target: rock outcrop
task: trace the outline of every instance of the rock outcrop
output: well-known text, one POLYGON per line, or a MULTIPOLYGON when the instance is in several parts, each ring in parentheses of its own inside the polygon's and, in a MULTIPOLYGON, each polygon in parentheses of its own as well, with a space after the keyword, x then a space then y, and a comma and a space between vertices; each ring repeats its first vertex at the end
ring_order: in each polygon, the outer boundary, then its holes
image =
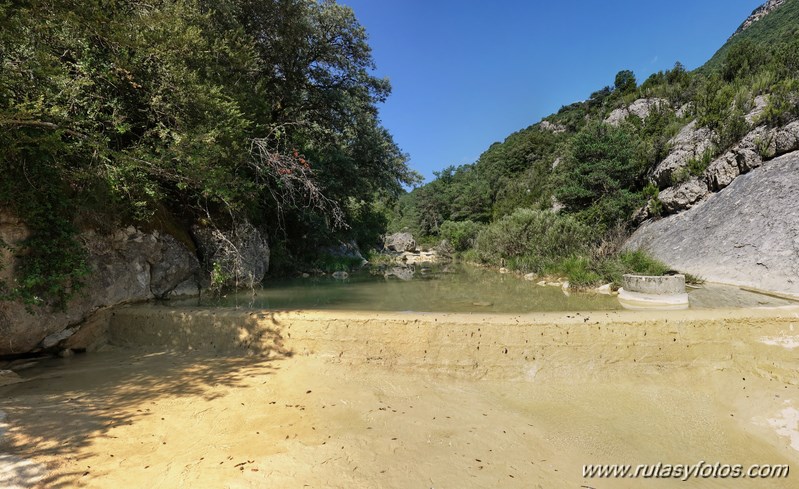
POLYGON ((546 120, 542 120, 539 124, 539 128, 544 131, 548 131, 557 134, 564 133, 567 129, 566 127, 560 124, 551 122, 546 120))
POLYGON ((397 252, 412 252, 416 251, 416 244, 415 240, 411 234, 406 232, 399 232, 384 236, 384 249, 397 252))
MULTIPOLYGON (((694 128, 694 123, 690 124, 680 132, 686 137, 678 137, 685 145, 676 144, 669 156, 657 166, 651 177, 661 189, 658 196, 664 214, 669 215, 688 209, 707 196, 719 191, 731 184, 739 176, 745 174, 759 167, 773 158, 799 149, 799 121, 794 121, 781 128, 757 127, 744 136, 741 141, 711 162, 701 176, 692 176, 688 180, 664 187, 661 183, 666 183, 682 170, 695 152, 690 149, 693 144, 695 148, 711 148, 710 143, 702 143, 699 134, 705 134, 694 128)), ((651 217, 649 205, 636 214, 635 221, 640 223, 651 217)))
POLYGON ((636 116, 643 120, 647 118, 652 111, 658 108, 665 108, 670 106, 667 100, 656 98, 644 98, 633 101, 629 106, 613 110, 605 120, 604 122, 609 125, 618 126, 626 119, 632 115, 636 116))
POLYGON ((196 225, 191 228, 192 236, 196 242, 205 271, 214 281, 214 286, 229 287, 251 287, 262 281, 269 267, 270 250, 264 234, 247 221, 239 223, 230 229, 224 230, 215 227, 196 225))
POLYGON ((772 12, 783 4, 784 4, 786 0, 768 0, 767 2, 756 9, 751 14, 741 25, 730 38, 731 38, 747 29, 753 24, 772 12))
POLYGON ((336 245, 324 247, 319 250, 320 254, 336 257, 359 262, 360 267, 368 264, 368 260, 366 260, 362 254, 358 245, 354 240, 347 242, 340 242, 336 245))
POLYGON ((652 180, 662 189, 671 186, 674 182, 676 175, 687 166, 690 160, 701 158, 705 152, 712 149, 715 135, 712 130, 705 128, 698 128, 696 121, 692 121, 680 130, 680 132, 669 141, 670 151, 666 158, 655 167, 651 175, 652 180))
MULTIPOLYGON (((63 311, 27 311, 24 305, 9 301, 0 302, 0 356, 43 350, 60 349, 96 313, 104 308, 122 303, 167 297, 177 293, 197 294, 200 265, 194 253, 171 236, 154 231, 149 233, 130 227, 108 236, 89 232, 79 235, 87 250, 91 274, 86 280, 86 285, 63 311)), ((7 244, 17 249, 29 233, 22 222, 6 216, 0 223, 0 235, 7 244)), ((3 278, 8 281, 13 279, 14 255, 6 255, 3 262, 10 264, 3 278)), ((73 342, 72 347, 81 348, 87 345, 73 342)))
POLYGON ((644 223, 625 244, 628 249, 643 248, 673 268, 697 275, 707 280, 744 286, 787 294, 799 297, 799 211, 796 204, 799 193, 799 152, 794 152, 775 159, 733 180, 720 191, 711 195, 686 211, 661 219, 644 223))
POLYGON ((765 110, 768 105, 769 97, 765 95, 759 95, 754 98, 752 107, 749 111, 745 116, 745 120, 747 124, 752 125, 756 123, 765 110))
POLYGON ((658 197, 663 207, 663 211, 667 214, 672 214, 684 209, 689 208, 709 193, 707 185, 704 180, 694 177, 680 184, 666 189, 660 192, 658 197))

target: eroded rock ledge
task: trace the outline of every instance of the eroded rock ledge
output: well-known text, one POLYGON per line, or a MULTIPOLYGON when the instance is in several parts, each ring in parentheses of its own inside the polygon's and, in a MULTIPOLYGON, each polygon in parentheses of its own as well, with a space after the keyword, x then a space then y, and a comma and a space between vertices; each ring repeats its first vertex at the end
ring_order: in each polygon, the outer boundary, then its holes
MULTIPOLYGON (((92 349, 103 344, 108 308, 120 304, 179 296, 196 295, 210 284, 210 271, 215 268, 222 276, 220 285, 242 284, 250 285, 261 281, 269 266, 269 250, 263 233, 248 223, 242 223, 234 229, 226 232, 215 229, 194 227, 193 236, 200 255, 170 235, 156 231, 146 232, 131 226, 107 235, 88 230, 79 236, 87 252, 91 274, 86 280, 86 287, 71 300, 64 311, 49 311, 45 309, 27 310, 23 304, 10 301, 0 301, 0 357, 42 351, 58 351, 66 349, 92 349)), ((2 262, 8 265, 0 273, 0 280, 13 283, 16 260, 13 249, 21 250, 30 233, 23 221, 7 213, 0 212, 0 238, 11 249, 3 249, 2 262)))
MULTIPOLYGON (((723 157, 712 164, 708 171, 717 183, 718 192, 709 194, 688 210, 660 219, 644 222, 625 245, 629 248, 643 248, 673 268, 698 275, 707 280, 783 293, 799 298, 799 209, 796 204, 799 193, 799 152, 793 152, 774 159, 764 165, 758 164, 750 171, 733 179, 724 176, 740 172, 742 163, 732 155, 744 154, 740 145, 728 158, 723 157)), ((795 146, 799 122, 780 130, 770 145, 777 152, 795 146)), ((702 181, 688 181, 681 187, 688 195, 691 191, 687 186, 696 186, 701 194, 702 181)), ((751 163, 758 160, 744 159, 747 167, 752 168, 751 163)))

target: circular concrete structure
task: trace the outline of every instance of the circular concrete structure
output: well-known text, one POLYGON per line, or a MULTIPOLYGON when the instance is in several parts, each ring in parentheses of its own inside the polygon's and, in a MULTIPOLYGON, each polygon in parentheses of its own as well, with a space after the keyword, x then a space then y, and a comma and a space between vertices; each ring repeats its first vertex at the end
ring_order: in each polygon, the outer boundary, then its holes
POLYGON ((672 310, 687 309, 689 305, 688 295, 685 291, 685 275, 649 276, 625 274, 622 281, 623 287, 619 289, 619 301, 624 308, 631 309, 653 309, 672 310))

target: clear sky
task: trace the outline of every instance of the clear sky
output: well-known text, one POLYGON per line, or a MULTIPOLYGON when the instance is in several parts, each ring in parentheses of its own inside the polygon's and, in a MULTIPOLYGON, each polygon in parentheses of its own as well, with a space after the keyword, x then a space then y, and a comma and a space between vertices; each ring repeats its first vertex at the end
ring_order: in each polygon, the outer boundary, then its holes
POLYGON ((410 155, 410 166, 428 179, 446 166, 473 163, 490 144, 532 124, 572 102, 585 99, 596 90, 613 83, 615 74, 622 69, 633 69, 640 84, 653 72, 668 69, 678 60, 691 70, 703 64, 763 0, 579 0, 575 1, 495 0, 338 0, 353 9, 361 24, 367 29, 377 67, 376 75, 390 78, 394 92, 381 108, 381 120, 403 151, 410 155))

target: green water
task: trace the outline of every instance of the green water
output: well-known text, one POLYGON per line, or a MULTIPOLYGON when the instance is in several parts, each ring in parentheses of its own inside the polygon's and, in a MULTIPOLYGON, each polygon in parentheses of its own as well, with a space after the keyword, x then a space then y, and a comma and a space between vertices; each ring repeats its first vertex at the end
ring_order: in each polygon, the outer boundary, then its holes
MULTIPOLYGON (((545 311, 577 311, 622 309, 616 297, 589 292, 572 292, 567 295, 559 287, 541 286, 513 274, 501 274, 496 271, 463 265, 450 264, 427 268, 416 266, 411 274, 407 268, 402 274, 407 281, 390 274, 370 273, 366 271, 351 274, 344 280, 334 278, 329 275, 266 281, 261 289, 232 293, 219 297, 170 301, 170 306, 200 306, 292 310, 308 309, 386 311, 504 313, 519 313, 545 311)), ((748 307, 786 305, 790 302, 744 291, 734 287, 707 285, 689 292, 691 308, 748 307)))
POLYGON ((616 298, 592 293, 571 293, 569 297, 558 287, 542 287, 513 274, 505 274, 470 266, 450 264, 428 268, 416 266, 410 280, 364 271, 350 274, 349 278, 342 280, 327 276, 266 281, 261 289, 232 293, 222 297, 170 301, 170 305, 230 306, 261 309, 302 309, 443 312, 514 312, 588 310, 609 310, 621 308, 616 298))

